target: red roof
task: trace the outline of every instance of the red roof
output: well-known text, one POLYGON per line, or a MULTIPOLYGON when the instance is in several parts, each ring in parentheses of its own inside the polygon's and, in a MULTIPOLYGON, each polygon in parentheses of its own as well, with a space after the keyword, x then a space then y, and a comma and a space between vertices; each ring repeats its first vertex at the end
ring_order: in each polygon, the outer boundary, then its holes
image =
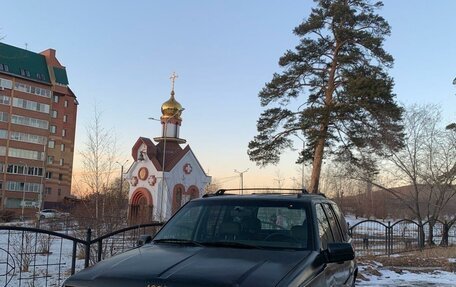
MULTIPOLYGON (((158 171, 162 171, 163 154, 164 142, 162 141, 155 145, 149 138, 140 137, 134 145, 132 149, 132 156, 135 161, 137 161, 138 151, 142 144, 145 144, 147 148, 147 156, 152 162, 154 166, 158 171)), ((171 171, 175 166, 191 149, 189 145, 188 145, 183 149, 177 142, 170 140, 166 142, 165 170, 165 172, 171 171)), ((201 165, 197 160, 199 166, 204 173, 204 170, 201 165)))

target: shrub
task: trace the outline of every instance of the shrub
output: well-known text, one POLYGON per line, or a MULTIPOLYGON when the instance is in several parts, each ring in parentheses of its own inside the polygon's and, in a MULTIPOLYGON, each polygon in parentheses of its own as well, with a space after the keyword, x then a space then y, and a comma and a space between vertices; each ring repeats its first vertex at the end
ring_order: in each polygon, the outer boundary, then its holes
POLYGON ((0 210, 0 222, 10 222, 14 217, 14 212, 9 210, 0 210))

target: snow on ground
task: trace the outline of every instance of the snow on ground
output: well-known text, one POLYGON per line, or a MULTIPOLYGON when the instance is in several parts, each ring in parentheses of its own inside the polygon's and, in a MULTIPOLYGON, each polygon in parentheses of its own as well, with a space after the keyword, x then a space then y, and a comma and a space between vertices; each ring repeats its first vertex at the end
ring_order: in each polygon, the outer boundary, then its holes
POLYGON ((443 287, 456 286, 456 275, 454 272, 450 272, 439 270, 409 270, 403 270, 396 268, 390 268, 382 266, 380 263, 372 262, 367 265, 360 265, 359 270, 362 275, 356 282, 356 286, 399 286, 403 287, 408 286, 441 286, 443 287))
MULTIPOLYGON (((408 286, 438 286, 447 287, 452 286, 456 287, 456 273, 442 270, 444 268, 409 268, 387 267, 378 262, 370 261, 368 264, 360 263, 359 268, 362 280, 358 278, 356 286, 399 286, 403 287, 408 286)), ((361 232, 368 232, 372 234, 380 233, 384 232, 384 227, 378 224, 363 224, 364 230, 360 229, 361 232)), ((346 218, 347 223, 352 226, 369 218, 357 217, 347 213, 346 218)), ((383 219, 370 218, 376 220, 388 225, 388 221, 392 224, 398 220, 392 219, 383 219)), ((437 229, 434 234, 435 241, 439 242, 440 238, 437 229)), ((456 237, 450 235, 450 243, 456 243, 456 237)), ((393 254, 389 257, 396 258, 403 256, 403 254, 393 254)), ((448 263, 456 263, 456 258, 449 258, 448 263)), ((427 232, 427 226, 425 226, 425 232, 427 232)), ((362 252, 358 252, 360 255, 362 252)))

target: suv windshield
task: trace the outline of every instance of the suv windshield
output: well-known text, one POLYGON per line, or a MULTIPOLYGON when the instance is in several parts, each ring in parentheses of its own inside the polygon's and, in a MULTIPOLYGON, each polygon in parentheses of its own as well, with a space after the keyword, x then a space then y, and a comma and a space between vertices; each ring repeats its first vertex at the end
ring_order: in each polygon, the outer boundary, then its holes
POLYGON ((308 207, 302 203, 292 203, 288 201, 248 200, 230 200, 226 198, 222 200, 200 200, 191 202, 181 209, 162 229, 153 240, 157 243, 163 242, 176 243, 192 243, 196 245, 233 247, 238 248, 275 248, 308 249, 310 238, 309 234, 310 230, 308 224, 308 207))

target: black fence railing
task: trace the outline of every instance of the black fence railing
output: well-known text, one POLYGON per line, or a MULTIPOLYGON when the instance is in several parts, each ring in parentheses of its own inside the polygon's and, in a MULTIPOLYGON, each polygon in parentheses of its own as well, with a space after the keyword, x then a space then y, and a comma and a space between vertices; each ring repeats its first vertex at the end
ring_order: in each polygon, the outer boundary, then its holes
POLYGON ((15 226, 0 226, 0 286, 8 287, 51 286, 60 286, 65 278, 97 262, 135 247, 138 239, 144 234, 154 235, 162 225, 162 223, 151 223, 123 228, 95 238, 94 234, 98 234, 102 231, 90 229, 82 230, 73 229, 56 232, 38 228, 15 226))
POLYGON ((422 249, 427 246, 437 246, 435 245, 446 246, 456 244, 456 224, 449 224, 448 222, 436 221, 432 222, 428 221, 422 224, 407 219, 403 219, 392 223, 389 220, 387 223, 375 220, 363 220, 349 227, 349 231, 352 238, 352 243, 357 255, 391 255, 391 254, 422 249))

